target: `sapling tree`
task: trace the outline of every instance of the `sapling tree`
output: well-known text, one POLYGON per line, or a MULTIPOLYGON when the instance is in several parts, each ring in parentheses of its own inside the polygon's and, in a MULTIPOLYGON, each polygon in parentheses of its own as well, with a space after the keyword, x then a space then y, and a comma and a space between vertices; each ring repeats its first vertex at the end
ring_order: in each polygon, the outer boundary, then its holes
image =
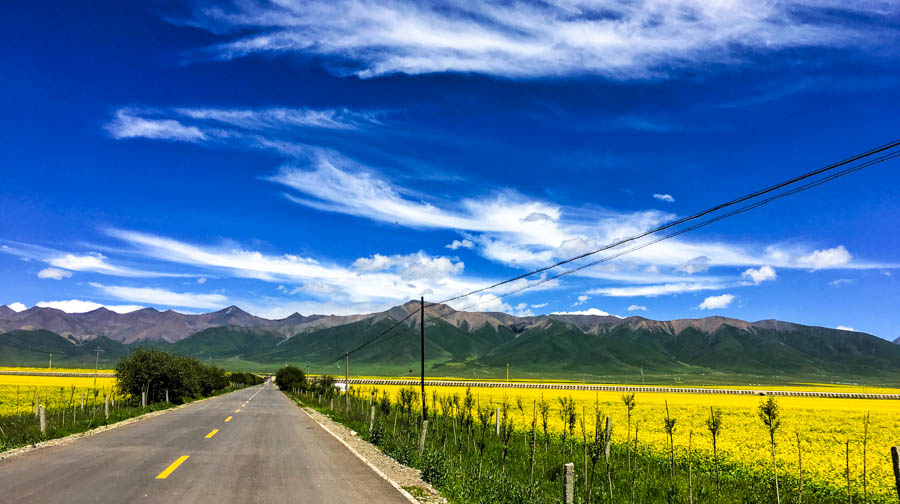
POLYGON ((716 494, 718 499, 720 492, 720 484, 719 469, 717 451, 717 439, 723 425, 722 420, 722 414, 721 409, 710 406, 710 414, 706 421, 706 425, 711 435, 712 441, 714 460, 714 464, 716 479, 716 494))
POLYGON ((780 504, 780 495, 778 477, 777 463, 775 453, 776 442, 775 441, 775 436, 781 424, 779 405, 773 396, 769 396, 766 401, 762 401, 758 407, 758 415, 768 432, 770 440, 776 495, 776 502, 780 504))
POLYGON ((671 503, 674 492, 674 442, 673 437, 676 423, 676 419, 670 417, 667 401, 665 401, 666 415, 664 422, 664 427, 668 438, 669 450, 670 487, 669 490, 669 500, 671 503))
POLYGON ((540 402, 539 400, 536 405, 541 417, 541 421, 544 443, 545 441, 545 451, 547 450, 548 442, 548 432, 549 410, 549 403, 545 401, 542 394, 540 402))

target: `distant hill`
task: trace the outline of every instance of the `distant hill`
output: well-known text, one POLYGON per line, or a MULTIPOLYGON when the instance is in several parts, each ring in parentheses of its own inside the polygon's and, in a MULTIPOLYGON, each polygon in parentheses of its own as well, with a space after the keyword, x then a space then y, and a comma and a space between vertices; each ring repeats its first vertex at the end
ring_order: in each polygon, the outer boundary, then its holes
MULTIPOLYGON (((657 376, 783 376, 819 380, 879 377, 900 382, 900 345, 860 332, 847 331, 768 320, 750 322, 722 317, 657 321, 641 317, 570 315, 549 315, 518 317, 503 313, 456 311, 444 304, 426 308, 426 354, 429 373, 453 376, 498 376, 508 364, 517 372, 537 376, 578 376, 637 377, 644 373, 657 376)), ((274 321, 251 315, 235 307, 200 315, 190 315, 146 309, 122 315, 103 309, 81 314, 69 314, 49 308, 33 308, 17 313, 0 309, 0 364, 46 362, 48 352, 54 352, 54 362, 89 362, 96 348, 102 348, 101 359, 110 361, 138 346, 156 346, 235 367, 276 367, 287 362, 312 365, 320 371, 341 374, 343 352, 356 348, 419 308, 415 301, 377 313, 345 316, 295 315, 274 321)), ((418 317, 413 317, 380 340, 354 353, 351 358, 355 371, 376 374, 406 374, 418 367, 419 351, 418 317)))
POLYGON ((899 344, 900 344, 900 337, 899 337, 894 340, 894 343, 899 344))

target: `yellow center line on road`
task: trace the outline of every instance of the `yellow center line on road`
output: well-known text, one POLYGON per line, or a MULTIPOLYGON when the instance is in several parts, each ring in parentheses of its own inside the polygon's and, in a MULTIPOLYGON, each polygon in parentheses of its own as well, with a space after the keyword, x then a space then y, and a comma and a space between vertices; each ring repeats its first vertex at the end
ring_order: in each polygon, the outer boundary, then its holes
POLYGON ((189 458, 189 455, 183 455, 177 459, 162 472, 155 478, 157 479, 165 479, 173 472, 183 463, 189 458))
POLYGON ((232 416, 228 416, 224 421, 226 422, 230 422, 233 417, 232 416))
POLYGON ((206 440, 212 438, 218 431, 219 433, 219 429, 215 429, 205 436, 206 440))
POLYGON ((236 412, 234 413, 238 413, 242 410, 238 409, 234 411, 236 412))

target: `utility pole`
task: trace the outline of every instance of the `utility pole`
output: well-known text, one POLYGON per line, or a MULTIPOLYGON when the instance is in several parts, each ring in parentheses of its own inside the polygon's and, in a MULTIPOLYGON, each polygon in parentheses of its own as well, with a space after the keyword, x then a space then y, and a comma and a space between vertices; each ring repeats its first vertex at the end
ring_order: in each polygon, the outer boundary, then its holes
POLYGON ((49 370, 52 371, 52 353, 50 353, 49 362, 49 370))
POLYGON ((95 368, 94 383, 94 387, 96 390, 96 385, 97 377, 99 366, 99 353, 103 351, 99 348, 99 347, 95 350, 96 354, 95 368))
POLYGON ((345 355, 345 404, 347 409, 349 410, 350 400, 349 389, 350 391, 349 382, 349 351, 345 355))
POLYGON ((422 404, 423 420, 427 421, 426 399, 425 388, 425 324, 424 326, 425 318, 425 312, 424 295, 421 299, 420 322, 421 359, 421 386, 422 404))
POLYGON ((506 382, 509 383, 509 363, 507 363, 506 368, 506 382))

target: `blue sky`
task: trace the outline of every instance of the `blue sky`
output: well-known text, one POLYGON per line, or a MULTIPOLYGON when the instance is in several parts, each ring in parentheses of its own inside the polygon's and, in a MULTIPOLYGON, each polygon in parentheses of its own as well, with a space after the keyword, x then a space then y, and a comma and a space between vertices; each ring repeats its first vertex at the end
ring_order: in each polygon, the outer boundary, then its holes
MULTIPOLYGON (((0 301, 20 309, 38 304, 79 312, 103 305, 121 311, 147 306, 199 313, 235 304, 262 316, 376 311, 421 295, 434 302, 560 260, 898 138, 900 10, 889 2, 732 1, 714 7, 701 0, 657 1, 417 3, 398 1, 377 4, 363 1, 196 3, 159 2, 148 5, 11 5, 0 22, 4 150, 0 151, 0 301)), ((828 327, 849 327, 892 339, 900 335, 899 163, 895 160, 514 296, 499 288, 455 303, 455 307, 525 314, 581 311, 666 319, 720 315, 750 320, 773 318, 828 327)))

